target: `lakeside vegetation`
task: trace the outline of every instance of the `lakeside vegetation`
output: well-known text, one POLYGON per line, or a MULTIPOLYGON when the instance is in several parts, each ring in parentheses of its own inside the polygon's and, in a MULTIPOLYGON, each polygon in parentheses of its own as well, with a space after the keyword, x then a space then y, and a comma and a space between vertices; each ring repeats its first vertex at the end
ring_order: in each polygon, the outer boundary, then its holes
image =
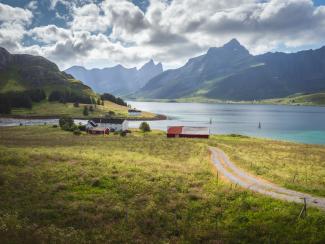
POLYGON ((119 105, 109 101, 104 101, 104 105, 78 104, 78 107, 73 104, 75 103, 64 103, 43 101, 39 103, 35 103, 31 109, 21 108, 16 108, 12 110, 10 116, 25 117, 31 118, 34 117, 50 117, 55 118, 63 116, 69 116, 75 118, 82 118, 103 117, 109 113, 112 117, 118 117, 138 119, 153 119, 158 115, 148 112, 142 112, 141 116, 134 116, 130 117, 128 114, 128 107, 119 105), (88 111, 88 115, 85 115, 83 112, 86 105, 89 109, 91 105, 93 111, 88 111))
POLYGON ((167 102, 190 103, 201 103, 224 104, 261 104, 280 105, 284 105, 307 106, 325 106, 325 93, 314 93, 312 94, 296 94, 283 98, 278 98, 261 100, 251 101, 235 101, 227 100, 213 99, 202 97, 188 97, 176 99, 155 99, 135 98, 131 98, 137 101, 150 102, 167 102))
POLYGON ((257 167, 251 170, 261 176, 283 185, 291 176, 291 169, 313 165, 307 170, 316 170, 313 177, 305 181, 299 170, 297 178, 289 187, 323 196, 325 191, 323 181, 325 146, 310 146, 235 136, 213 136, 208 140, 182 139, 167 139, 165 133, 160 131, 143 132, 135 131, 124 137, 118 135, 98 136, 82 134, 78 136, 66 131, 48 126, 21 127, 0 128, 0 243, 50 243, 64 243, 113 242, 196 243, 201 242, 236 243, 323 243, 325 239, 325 213, 311 207, 306 218, 298 219, 301 205, 280 201, 249 192, 230 184, 217 175, 210 161, 207 145, 221 146, 239 166, 250 169, 250 161, 257 167), (303 152, 311 156, 305 160, 302 156, 303 152))

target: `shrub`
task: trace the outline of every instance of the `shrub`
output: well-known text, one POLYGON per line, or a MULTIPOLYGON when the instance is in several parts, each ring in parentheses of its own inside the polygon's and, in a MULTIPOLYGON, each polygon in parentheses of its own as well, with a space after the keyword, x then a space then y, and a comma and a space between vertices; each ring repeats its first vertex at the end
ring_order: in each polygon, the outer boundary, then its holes
POLYGON ((151 130, 149 124, 146 122, 142 122, 140 125, 139 129, 143 132, 150 132, 151 130))
POLYGON ((0 97, 0 114, 10 114, 11 112, 11 106, 9 101, 4 97, 0 97))
POLYGON ((110 111, 104 116, 108 118, 109 118, 114 116, 115 114, 115 112, 114 111, 110 111))
POLYGON ((54 125, 51 127, 56 128, 58 127, 58 125, 54 125))
POLYGON ((62 117, 59 119, 59 123, 60 127, 61 127, 66 124, 70 127, 74 124, 74 122, 72 118, 70 117, 62 117))
POLYGON ((79 102, 76 102, 72 105, 75 107, 79 107, 79 102))
POLYGON ((86 125, 79 125, 78 128, 80 131, 86 131, 86 125))
POLYGON ((84 116, 88 116, 89 114, 88 107, 86 106, 84 106, 83 113, 84 116))
POLYGON ((76 129, 77 129, 77 127, 74 123, 73 119, 70 117, 61 117, 59 120, 59 124, 62 130, 68 131, 72 131, 76 129))
POLYGON ((121 137, 125 137, 127 134, 127 132, 125 131, 121 131, 120 134, 121 137))
POLYGON ((81 133, 80 129, 74 129, 73 132, 74 135, 81 135, 81 133))
POLYGON ((93 106, 90 106, 89 109, 90 112, 93 112, 94 110, 93 106))

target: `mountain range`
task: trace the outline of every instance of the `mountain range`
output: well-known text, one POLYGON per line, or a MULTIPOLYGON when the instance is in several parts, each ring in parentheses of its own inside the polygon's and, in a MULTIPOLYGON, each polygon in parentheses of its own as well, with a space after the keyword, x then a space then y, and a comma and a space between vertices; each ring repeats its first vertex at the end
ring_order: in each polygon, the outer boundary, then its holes
POLYGON ((134 68, 126 68, 121 65, 116 66, 102 69, 93 69, 89 70, 83 67, 79 66, 74 66, 64 71, 72 75, 83 82, 91 87, 97 92, 101 93, 108 92, 115 95, 125 95, 136 92, 144 86, 149 80, 163 72, 163 68, 161 63, 155 64, 153 60, 150 60, 149 62, 143 65, 140 69, 134 68))
POLYGON ((221 47, 214 47, 209 49, 206 54, 190 59, 184 66, 177 69, 168 70, 154 77, 141 89, 132 96, 137 97, 155 99, 169 99, 202 97, 204 98, 224 100, 248 100, 246 101, 283 97, 298 93, 312 93, 325 91, 325 47, 315 50, 308 50, 295 53, 285 53, 277 52, 253 56, 235 38, 221 47))
POLYGON ((76 80, 73 76, 59 70, 58 66, 43 57, 24 54, 11 54, 5 49, 0 47, 0 94, 3 94, 13 92, 22 92, 35 89, 42 89, 48 96, 51 91, 54 91, 66 92, 75 96, 89 98, 89 96, 96 96, 96 95, 91 88, 85 85, 80 81, 76 80))

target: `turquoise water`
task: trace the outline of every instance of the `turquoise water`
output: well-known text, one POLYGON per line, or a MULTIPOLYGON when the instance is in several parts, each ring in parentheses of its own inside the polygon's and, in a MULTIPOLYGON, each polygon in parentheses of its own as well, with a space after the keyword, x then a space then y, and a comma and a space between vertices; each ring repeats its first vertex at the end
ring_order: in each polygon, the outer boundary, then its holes
MULTIPOLYGON (((128 101, 132 106, 142 110, 167 115, 169 120, 163 121, 151 121, 149 123, 152 128, 166 130, 167 126, 174 125, 207 126, 213 134, 228 134, 233 133, 251 136, 304 143, 313 144, 325 144, 325 107, 290 106, 274 105, 254 105, 232 104, 215 104, 193 103, 167 103, 145 102, 136 102, 128 101), (261 129, 257 128, 260 121, 261 129)), ((141 122, 129 122, 130 127, 137 127, 141 122)))

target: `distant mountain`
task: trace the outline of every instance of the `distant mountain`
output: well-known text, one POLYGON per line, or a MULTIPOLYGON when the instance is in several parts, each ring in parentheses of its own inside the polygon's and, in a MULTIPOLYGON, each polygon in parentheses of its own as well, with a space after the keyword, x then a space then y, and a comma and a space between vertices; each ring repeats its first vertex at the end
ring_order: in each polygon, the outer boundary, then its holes
POLYGON ((121 65, 118 65, 113 67, 101 69, 94 69, 88 70, 83 67, 78 66, 74 66, 64 71, 72 75, 78 79, 81 80, 91 87, 96 91, 101 93, 108 92, 115 95, 125 95, 136 92, 144 86, 149 80, 163 72, 162 63, 155 64, 152 59, 148 62, 139 69, 135 68, 126 68, 121 65))
POLYGON ((76 96, 81 97, 97 96, 90 88, 79 81, 74 79, 74 77, 70 75, 60 71, 57 65, 42 57, 23 54, 11 54, 5 49, 0 47, 0 94, 4 94, 10 92, 20 92, 35 89, 42 89, 48 94, 53 91, 58 91, 67 92, 76 96))
POLYGON ((284 53, 268 53, 261 55, 253 56, 235 39, 221 47, 209 49, 206 54, 190 59, 183 67, 172 70, 168 70, 150 80, 135 96, 140 97, 158 99, 174 99, 186 97, 200 97, 225 100, 256 100, 283 97, 297 93, 311 93, 325 91, 325 47, 315 50, 311 50, 288 54, 284 53))

